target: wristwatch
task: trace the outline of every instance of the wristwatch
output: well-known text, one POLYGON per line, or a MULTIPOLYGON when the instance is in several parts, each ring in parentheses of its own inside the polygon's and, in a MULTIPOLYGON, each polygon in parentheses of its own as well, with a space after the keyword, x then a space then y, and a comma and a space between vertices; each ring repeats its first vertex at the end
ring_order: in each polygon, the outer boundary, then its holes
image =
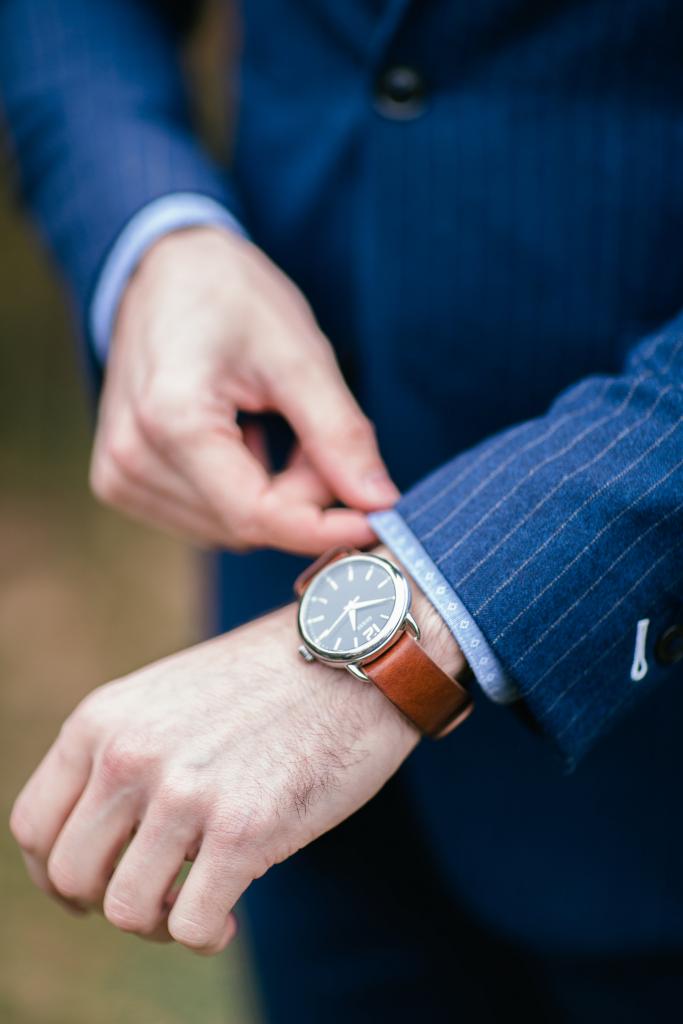
POLYGON ((412 595, 410 583, 398 566, 383 556, 350 548, 334 548, 324 553, 295 580, 294 589, 299 598, 298 627, 302 641, 299 652, 306 661, 317 661, 345 669, 362 682, 373 682, 395 706, 424 734, 436 739, 447 735, 472 712, 473 700, 469 685, 473 677, 468 665, 456 678, 448 675, 432 660, 419 643, 420 628, 410 612, 412 595))

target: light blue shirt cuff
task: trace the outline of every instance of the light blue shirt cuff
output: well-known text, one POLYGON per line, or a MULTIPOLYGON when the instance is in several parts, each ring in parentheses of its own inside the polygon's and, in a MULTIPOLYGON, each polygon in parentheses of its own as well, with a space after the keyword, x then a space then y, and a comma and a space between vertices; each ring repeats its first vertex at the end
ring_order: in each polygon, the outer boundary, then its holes
POLYGON ((391 549, 448 625, 467 660, 479 684, 489 698, 498 703, 507 704, 520 699, 521 695, 514 683, 507 678, 499 661, 469 612, 398 512, 391 510, 369 513, 367 517, 371 527, 384 544, 391 549))
POLYGON ((127 223, 118 236, 107 257, 98 278, 90 309, 90 332, 95 353, 101 364, 105 363, 118 306, 129 279, 146 250, 158 239, 171 231, 186 227, 208 224, 226 227, 248 238, 247 232, 225 207, 212 198, 198 193, 179 192, 165 195, 151 202, 138 211, 127 223))

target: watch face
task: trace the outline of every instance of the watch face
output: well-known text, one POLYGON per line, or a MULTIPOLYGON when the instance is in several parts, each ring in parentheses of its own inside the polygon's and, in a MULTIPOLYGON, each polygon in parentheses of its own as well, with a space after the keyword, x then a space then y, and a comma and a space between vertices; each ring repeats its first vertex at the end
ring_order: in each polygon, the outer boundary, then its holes
POLYGON ((333 562, 315 576, 304 593, 299 610, 299 629, 306 644, 321 657, 332 662, 356 661, 375 652, 389 640, 402 622, 410 603, 410 590, 403 575, 385 559, 374 555, 352 555, 333 562))

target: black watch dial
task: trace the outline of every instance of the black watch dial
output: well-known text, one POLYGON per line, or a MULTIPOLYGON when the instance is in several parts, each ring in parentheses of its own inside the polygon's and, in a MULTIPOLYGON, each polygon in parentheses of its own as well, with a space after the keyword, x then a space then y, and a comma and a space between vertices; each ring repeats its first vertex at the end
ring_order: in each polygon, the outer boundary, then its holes
POLYGON ((349 659, 361 656, 385 642, 403 619, 409 603, 409 592, 403 576, 387 561, 377 556, 354 555, 338 560, 319 572, 309 585, 302 600, 299 613, 299 627, 304 640, 317 652, 334 660, 349 659))

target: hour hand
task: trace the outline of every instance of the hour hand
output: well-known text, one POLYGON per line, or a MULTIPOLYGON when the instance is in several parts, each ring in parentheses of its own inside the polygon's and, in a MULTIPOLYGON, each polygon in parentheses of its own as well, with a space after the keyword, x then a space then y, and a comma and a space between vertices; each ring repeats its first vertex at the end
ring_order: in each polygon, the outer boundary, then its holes
POLYGON ((389 596, 377 599, 374 599, 359 603, 354 606, 354 610, 362 609, 382 603, 383 603, 389 600, 393 600, 393 598, 390 594, 389 596))

